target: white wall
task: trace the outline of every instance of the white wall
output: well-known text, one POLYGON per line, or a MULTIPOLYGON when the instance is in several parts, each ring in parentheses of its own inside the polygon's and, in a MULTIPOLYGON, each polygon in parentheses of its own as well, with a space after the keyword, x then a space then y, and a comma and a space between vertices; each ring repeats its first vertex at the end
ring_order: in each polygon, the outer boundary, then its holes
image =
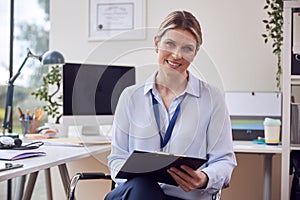
POLYGON ((271 48, 271 44, 264 44, 261 34, 264 33, 264 25, 261 20, 267 16, 263 8, 265 0, 237 1, 238 0, 216 1, 194 0, 146 0, 146 19, 147 35, 145 40, 131 41, 88 41, 89 4, 89 0, 66 0, 62 1, 58 0, 51 0, 51 18, 50 47, 62 51, 68 61, 74 61, 104 63, 118 63, 139 66, 144 68, 138 68, 138 81, 145 78, 155 69, 156 57, 153 48, 153 38, 156 28, 165 16, 171 11, 178 9, 185 9, 193 12, 202 24, 204 43, 200 52, 194 63, 194 68, 199 75, 209 82, 218 86, 222 87, 227 91, 272 91, 276 90, 275 74, 276 70, 276 60, 271 48))

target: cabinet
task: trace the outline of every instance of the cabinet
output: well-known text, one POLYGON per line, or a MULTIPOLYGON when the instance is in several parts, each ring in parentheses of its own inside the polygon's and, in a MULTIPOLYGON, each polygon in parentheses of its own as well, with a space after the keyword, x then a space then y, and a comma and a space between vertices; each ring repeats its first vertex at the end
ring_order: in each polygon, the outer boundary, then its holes
MULTIPOLYGON (((290 178, 289 174, 290 166, 290 150, 300 150, 300 146, 292 145, 290 142, 291 135, 290 133, 291 129, 290 125, 291 121, 290 117, 291 111, 291 104, 292 86, 300 85, 300 75, 292 75, 291 71, 292 67, 292 63, 293 35, 293 10, 300 9, 300 0, 295 0, 291 1, 284 1, 284 31, 283 54, 283 71, 282 84, 283 94, 282 117, 282 148, 281 171, 281 200, 286 200, 290 198, 290 178)), ((298 34, 297 37, 300 37, 298 34)))

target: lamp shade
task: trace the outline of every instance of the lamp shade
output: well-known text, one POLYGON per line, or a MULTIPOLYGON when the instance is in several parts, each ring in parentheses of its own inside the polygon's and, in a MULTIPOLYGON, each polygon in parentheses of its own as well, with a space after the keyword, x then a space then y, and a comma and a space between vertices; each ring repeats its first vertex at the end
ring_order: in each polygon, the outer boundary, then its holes
POLYGON ((60 52, 56 51, 48 51, 44 53, 41 57, 41 63, 44 65, 61 65, 65 63, 65 60, 63 56, 60 52))

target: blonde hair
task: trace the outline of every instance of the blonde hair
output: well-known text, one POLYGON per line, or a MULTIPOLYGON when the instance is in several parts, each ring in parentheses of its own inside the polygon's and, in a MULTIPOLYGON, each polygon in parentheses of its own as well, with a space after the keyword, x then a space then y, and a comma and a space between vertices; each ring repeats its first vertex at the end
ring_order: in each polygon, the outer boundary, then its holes
POLYGON ((182 10, 184 11, 174 11, 169 14, 160 25, 157 35, 159 42, 161 38, 165 33, 168 30, 177 28, 189 31, 192 35, 193 34, 196 39, 196 50, 198 51, 202 42, 202 35, 201 28, 200 24, 196 18, 192 13, 182 10))

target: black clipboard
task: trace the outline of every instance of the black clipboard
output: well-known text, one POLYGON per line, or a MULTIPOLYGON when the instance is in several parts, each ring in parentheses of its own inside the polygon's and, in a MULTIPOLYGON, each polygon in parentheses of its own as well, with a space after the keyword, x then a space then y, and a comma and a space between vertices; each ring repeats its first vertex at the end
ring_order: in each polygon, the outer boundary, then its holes
POLYGON ((207 160, 193 157, 189 157, 182 155, 171 154, 162 152, 149 152, 139 151, 135 150, 129 157, 120 170, 116 176, 116 178, 130 179, 141 175, 150 177, 151 178, 158 182, 177 186, 178 185, 170 175, 167 171, 170 167, 175 167, 179 169, 181 165, 187 165, 195 170, 207 162, 207 160))

